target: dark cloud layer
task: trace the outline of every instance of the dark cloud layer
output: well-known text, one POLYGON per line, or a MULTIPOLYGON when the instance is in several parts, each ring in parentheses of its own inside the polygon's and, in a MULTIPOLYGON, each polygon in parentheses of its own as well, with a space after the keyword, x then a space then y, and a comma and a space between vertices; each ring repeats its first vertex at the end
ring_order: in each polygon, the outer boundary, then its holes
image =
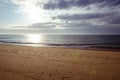
POLYGON ((114 24, 120 24, 120 17, 118 18, 114 18, 111 20, 109 20, 109 23, 114 24))
POLYGON ((113 12, 109 13, 93 13, 81 14, 77 14, 69 15, 71 14, 60 15, 56 18, 58 18, 62 20, 69 20, 69 21, 73 20, 77 20, 90 19, 96 19, 108 17, 112 15, 113 15, 117 14, 113 12))
POLYGON ((44 9, 53 9, 51 10, 58 9, 68 9, 72 7, 84 7, 95 4, 95 5, 99 5, 101 7, 107 6, 110 7, 114 7, 119 6, 120 8, 119 4, 120 6, 120 0, 59 0, 53 1, 55 0, 51 0, 45 4, 44 5, 44 9))
POLYGON ((117 15, 111 15, 111 17, 109 17, 106 21, 110 24, 119 24, 120 26, 120 13, 115 14, 117 15))

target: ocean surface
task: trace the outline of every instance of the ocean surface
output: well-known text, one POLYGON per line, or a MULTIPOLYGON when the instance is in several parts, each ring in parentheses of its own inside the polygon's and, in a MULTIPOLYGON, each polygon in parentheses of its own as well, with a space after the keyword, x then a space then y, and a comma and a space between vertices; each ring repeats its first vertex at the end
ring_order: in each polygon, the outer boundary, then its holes
POLYGON ((49 35, 33 34, 17 35, 13 34, 15 35, 11 34, 7 35, 8 34, 0 34, 0 44, 8 44, 19 45, 34 46, 43 46, 58 47, 67 47, 82 48, 101 48, 116 49, 120 49, 120 35, 49 35))

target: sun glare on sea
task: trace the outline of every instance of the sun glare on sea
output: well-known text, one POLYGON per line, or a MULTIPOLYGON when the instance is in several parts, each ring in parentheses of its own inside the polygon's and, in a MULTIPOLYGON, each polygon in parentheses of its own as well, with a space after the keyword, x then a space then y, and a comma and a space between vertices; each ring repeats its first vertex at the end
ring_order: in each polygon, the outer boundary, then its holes
POLYGON ((43 38, 44 37, 40 34, 30 34, 28 35, 27 36, 27 37, 29 41, 29 42, 34 43, 38 43, 42 42, 43 38))

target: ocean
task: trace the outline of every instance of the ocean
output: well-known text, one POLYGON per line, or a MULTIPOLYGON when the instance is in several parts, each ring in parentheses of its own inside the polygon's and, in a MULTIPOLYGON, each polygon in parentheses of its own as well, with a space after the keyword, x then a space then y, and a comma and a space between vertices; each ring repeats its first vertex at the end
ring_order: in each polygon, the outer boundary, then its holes
POLYGON ((7 44, 20 45, 33 46, 37 46, 48 47, 46 46, 53 47, 66 47, 81 48, 100 48, 115 49, 120 49, 120 35, 49 35, 33 34, 23 34, 25 35, 21 34, 20 35, 16 34, 0 34, 0 44, 7 44))

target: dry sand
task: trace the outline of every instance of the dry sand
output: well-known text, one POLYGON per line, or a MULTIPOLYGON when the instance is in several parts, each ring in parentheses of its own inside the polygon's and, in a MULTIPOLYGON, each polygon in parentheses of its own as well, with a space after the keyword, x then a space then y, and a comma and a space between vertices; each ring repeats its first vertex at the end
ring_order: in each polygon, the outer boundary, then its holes
POLYGON ((28 47, 22 46, 4 45, 0 45, 0 80, 120 80, 120 52, 110 51, 103 51, 85 50, 74 49, 58 48, 38 47, 28 47))

